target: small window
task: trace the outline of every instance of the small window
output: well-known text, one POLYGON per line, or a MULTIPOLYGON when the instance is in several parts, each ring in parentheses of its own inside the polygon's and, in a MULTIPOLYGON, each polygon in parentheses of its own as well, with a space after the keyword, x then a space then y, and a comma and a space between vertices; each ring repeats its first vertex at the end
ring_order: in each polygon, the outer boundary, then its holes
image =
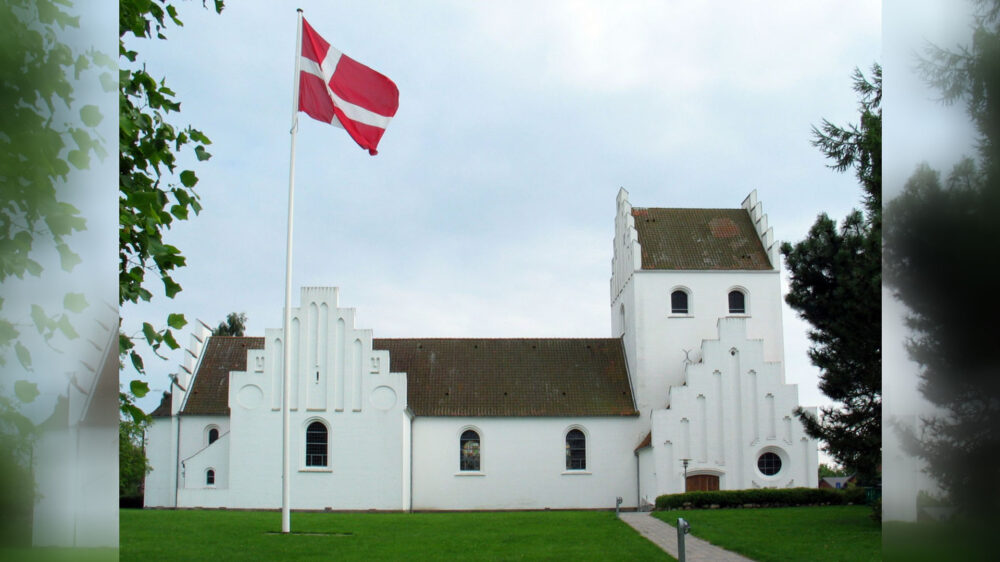
POLYGON ((209 469, 206 473, 206 485, 211 486, 215 486, 215 470, 209 469))
POLYGON ((327 466, 327 427, 322 423, 317 421, 310 424, 307 429, 306 436, 306 467, 323 467, 327 466))
POLYGON ((208 443, 211 444, 218 440, 219 436, 219 430, 216 428, 211 428, 208 433, 208 443))
POLYGON ((682 290, 674 290, 671 295, 671 312, 674 314, 688 314, 689 310, 688 293, 682 290))
POLYGON ((567 433, 565 446, 566 452, 566 470, 586 470, 586 439, 582 431, 578 429, 572 429, 567 433))
POLYGON ((480 471, 480 439, 478 433, 472 430, 465 430, 460 437, 460 471, 480 471))
POLYGON ((729 293, 728 297, 729 305, 729 314, 745 314, 746 312, 745 294, 738 290, 734 290, 729 293))
POLYGON ((766 476, 772 476, 778 473, 781 469, 782 463, 780 457, 776 454, 772 452, 766 452, 759 457, 757 463, 759 471, 766 476))

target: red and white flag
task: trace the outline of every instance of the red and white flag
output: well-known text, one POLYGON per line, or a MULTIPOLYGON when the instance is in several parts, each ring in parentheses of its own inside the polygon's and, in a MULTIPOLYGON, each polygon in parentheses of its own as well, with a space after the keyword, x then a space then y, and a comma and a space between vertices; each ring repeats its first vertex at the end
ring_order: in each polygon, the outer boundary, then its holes
POLYGON ((303 18, 299 96, 298 109, 317 120, 343 127, 358 144, 372 155, 377 154, 377 146, 389 122, 398 109, 398 88, 389 78, 350 58, 329 45, 303 18))

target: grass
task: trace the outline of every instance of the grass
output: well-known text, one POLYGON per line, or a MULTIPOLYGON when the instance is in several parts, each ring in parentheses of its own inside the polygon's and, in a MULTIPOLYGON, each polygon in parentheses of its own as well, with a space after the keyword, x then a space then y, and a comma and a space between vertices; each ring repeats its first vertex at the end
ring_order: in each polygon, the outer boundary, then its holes
POLYGON ((654 516, 672 525, 676 525, 677 518, 682 517, 691 524, 691 534, 726 549, 737 552, 760 562, 799 560, 808 560, 817 562, 881 560, 881 527, 870 519, 871 508, 864 506, 824 506, 820 507, 790 507, 780 508, 693 510, 655 512, 654 516))
POLYGON ((118 550, 114 548, 83 548, 31 547, 22 547, 18 548, 0 548, 0 560, 8 562, 115 562, 119 560, 118 550))
POLYGON ((280 514, 276 512, 201 510, 121 510, 120 515, 120 555, 122 560, 226 560, 243 559, 328 560, 567 560, 672 560, 667 555, 609 512, 500 512, 478 513, 293 513, 291 535, 269 534, 280 529, 280 514))
POLYGON ((996 560, 996 542, 995 526, 989 523, 984 527, 974 527, 967 523, 899 522, 884 522, 883 533, 883 560, 890 562, 916 562, 950 560, 996 560))

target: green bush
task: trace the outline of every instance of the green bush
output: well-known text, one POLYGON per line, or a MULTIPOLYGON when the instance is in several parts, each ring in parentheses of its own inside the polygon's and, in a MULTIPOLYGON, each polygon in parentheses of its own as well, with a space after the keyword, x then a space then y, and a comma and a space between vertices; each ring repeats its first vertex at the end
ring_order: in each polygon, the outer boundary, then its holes
POLYGON ((877 524, 882 525, 882 499, 880 496, 873 505, 872 508, 872 512, 870 516, 877 524))
POLYGON ((712 506, 725 507, 741 507, 748 504, 757 507, 793 506, 823 504, 840 505, 848 503, 864 503, 864 489, 858 488, 861 493, 830 489, 810 488, 786 488, 782 489, 757 489, 714 491, 700 491, 663 495, 656 498, 656 510, 680 509, 685 507, 696 508, 707 508, 712 506))
POLYGON ((854 504, 866 504, 866 488, 859 486, 851 486, 843 490, 847 502, 854 504))

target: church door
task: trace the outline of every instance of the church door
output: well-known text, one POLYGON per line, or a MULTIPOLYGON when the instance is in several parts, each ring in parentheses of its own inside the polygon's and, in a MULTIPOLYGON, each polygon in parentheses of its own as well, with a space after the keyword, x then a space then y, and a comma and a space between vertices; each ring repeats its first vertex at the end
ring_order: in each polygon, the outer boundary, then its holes
POLYGON ((703 474, 701 475, 696 475, 688 476, 686 480, 686 491, 715 491, 719 490, 719 477, 716 475, 703 474))

